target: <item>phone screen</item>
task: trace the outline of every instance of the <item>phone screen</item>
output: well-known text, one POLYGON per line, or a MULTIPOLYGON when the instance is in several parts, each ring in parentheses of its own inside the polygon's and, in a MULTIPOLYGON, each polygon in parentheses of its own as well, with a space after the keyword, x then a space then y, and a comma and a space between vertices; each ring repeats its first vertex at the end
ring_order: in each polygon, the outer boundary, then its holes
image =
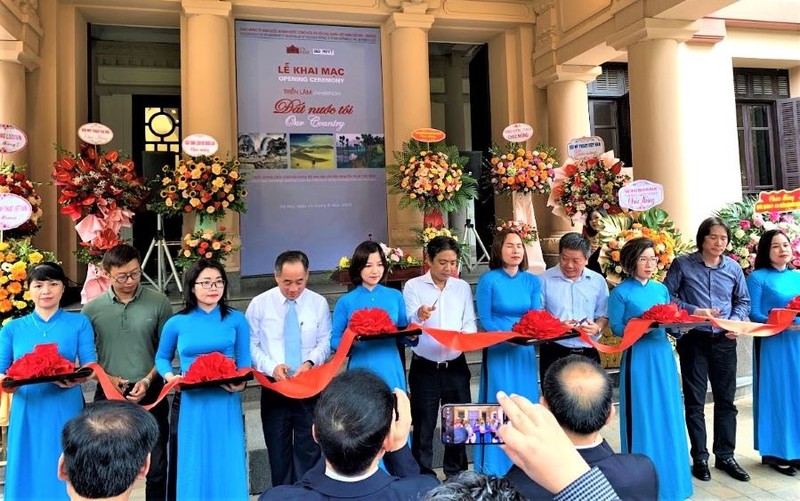
POLYGON ((441 410, 441 437, 442 443, 450 445, 480 445, 503 444, 496 431, 508 420, 500 404, 449 404, 443 406, 441 410))

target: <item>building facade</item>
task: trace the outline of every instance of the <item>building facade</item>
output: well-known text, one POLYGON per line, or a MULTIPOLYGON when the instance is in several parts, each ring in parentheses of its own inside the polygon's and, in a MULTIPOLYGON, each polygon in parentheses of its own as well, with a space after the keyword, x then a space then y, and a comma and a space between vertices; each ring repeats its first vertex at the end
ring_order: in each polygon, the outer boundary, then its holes
MULTIPOLYGON (((691 235, 700 221, 725 203, 762 188, 797 188, 800 106, 791 99, 800 97, 800 4, 790 0, 319 0, 107 0, 0 0, 0 123, 12 123, 28 133, 29 148, 6 158, 26 165, 33 180, 47 182, 56 156, 53 143, 75 150, 79 124, 100 119, 113 127, 120 139, 133 137, 133 94, 167 95, 164 108, 180 103, 180 134, 205 133, 216 137, 222 152, 236 152, 237 107, 234 26, 236 20, 379 27, 381 36, 384 129, 387 152, 397 149, 415 128, 446 125, 448 116, 434 98, 437 79, 429 65, 431 43, 482 45, 488 53, 488 117, 492 140, 500 142, 505 125, 522 121, 534 126, 534 139, 565 150, 569 140, 595 132, 614 141, 629 154, 634 177, 664 184, 666 209, 686 235, 691 235), (149 43, 135 42, 131 51, 95 39, 94 33, 105 26, 156 28, 149 43), (614 72, 624 72, 622 87, 612 90, 603 87, 614 72), (169 38, 175 29, 177 45, 159 45, 159 35, 169 38)), ((78 239, 71 220, 58 214, 55 186, 42 185, 44 229, 36 238, 39 247, 56 251, 71 276, 79 276, 79 266, 70 258, 78 239)), ((421 224, 419 212, 398 210, 396 194, 388 197, 389 240, 396 245, 409 245, 413 239, 410 229, 421 224)), ((572 228, 568 222, 552 216, 543 199, 534 202, 540 233, 554 238, 572 228)), ((498 215, 509 214, 510 203, 499 198, 494 204, 498 215)), ((226 225, 239 232, 238 219, 229 217, 226 225)), ((553 239, 544 239, 545 253, 553 252, 553 239)), ((453 137, 466 135, 454 125, 453 137)), ((239 270, 235 258, 228 267, 239 270)))

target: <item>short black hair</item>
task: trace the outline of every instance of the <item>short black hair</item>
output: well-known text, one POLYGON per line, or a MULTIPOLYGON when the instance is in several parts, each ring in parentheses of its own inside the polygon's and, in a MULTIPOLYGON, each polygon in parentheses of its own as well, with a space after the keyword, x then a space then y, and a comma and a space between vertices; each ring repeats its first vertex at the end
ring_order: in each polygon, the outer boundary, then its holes
POLYGON ((283 264, 289 263, 300 262, 303 266, 304 270, 308 271, 309 265, 309 261, 307 256, 303 251, 296 250, 283 251, 276 259, 274 268, 276 276, 282 272, 283 264))
POLYGON ((612 389, 610 379, 604 370, 594 361, 582 355, 571 355, 559 359, 548 368, 542 383, 542 395, 550 410, 562 427, 576 434, 585 435, 597 432, 604 426, 610 415, 612 404, 612 389))
POLYGON ((355 249, 351 259, 349 271, 352 284, 357 286, 362 284, 361 272, 366 266, 370 255, 377 252, 384 267, 384 272, 381 280, 385 279, 388 269, 388 265, 386 256, 381 246, 376 242, 368 240, 359 244, 355 249))
POLYGON ((328 460, 335 471, 341 475, 353 476, 363 473, 370 465, 380 451, 390 429, 396 405, 396 400, 387 383, 370 371, 359 369, 353 369, 336 376, 320 395, 314 411, 314 424, 315 436, 324 457, 328 460))
POLYGON ((102 400, 88 405, 75 417, 66 423, 61 434, 61 439, 66 475, 75 492, 82 497, 92 499, 116 497, 128 490, 145 464, 148 454, 153 450, 159 437, 159 429, 156 419, 139 405, 125 401, 102 400))
POLYGON ((28 273, 27 282, 29 286, 34 281, 58 281, 62 283, 66 289, 68 285, 69 281, 62 267, 58 263, 46 261, 35 265, 28 273))
MULTIPOLYGON (((495 234, 492 244, 489 265, 489 269, 491 270, 503 268, 502 252, 507 236, 513 234, 519 236, 520 240, 522 239, 517 232, 512 231, 509 229, 503 229, 495 234)), ((518 268, 523 271, 528 269, 528 263, 527 250, 523 244, 523 259, 518 268)))
POLYGON ((105 252, 102 259, 102 266, 105 271, 109 272, 111 268, 124 266, 135 259, 141 265, 141 257, 139 251, 134 247, 126 243, 123 243, 115 246, 105 252))
POLYGON ((725 230, 727 235, 727 239, 730 243, 731 237, 731 230, 725 222, 720 218, 716 216, 706 218, 699 226, 696 235, 696 246, 699 251, 702 251, 702 247, 705 237, 709 235, 713 226, 722 226, 725 230))
POLYGON ((461 256, 461 249, 458 243, 454 238, 446 236, 436 236, 429 241, 426 247, 426 255, 432 262, 438 253, 445 251, 454 251, 459 259, 461 256))
POLYGON ((223 292, 218 302, 220 310, 221 318, 225 318, 232 309, 226 302, 228 291, 227 283, 228 284, 226 272, 222 264, 218 261, 203 258, 198 260, 189 267, 184 276, 184 297, 185 307, 178 314, 187 314, 194 310, 198 305, 196 296, 192 289, 203 270, 210 268, 218 270, 224 283, 223 292))
POLYGON ((620 252, 620 264, 625 274, 631 277, 635 275, 638 259, 645 250, 649 248, 656 249, 653 241, 645 237, 638 237, 630 240, 624 244, 620 252))
POLYGON ((559 241, 559 255, 565 250, 578 250, 582 252, 587 259, 590 257, 590 244, 587 238, 576 232, 569 232, 562 236, 559 241))
POLYGON ((503 501, 524 501, 525 499, 509 480, 503 477, 490 476, 471 470, 466 470, 448 479, 443 483, 429 491, 424 498, 425 501, 492 501, 496 500, 503 501))
MULTIPOLYGON (((770 230, 766 232, 761 236, 757 247, 757 251, 754 263, 754 269, 771 268, 772 266, 771 260, 769 255, 770 253, 772 243, 776 235, 782 235, 791 245, 791 241, 787 235, 780 230, 774 229, 776 230, 770 230)), ((787 268, 792 268, 791 261, 787 266, 787 268)))

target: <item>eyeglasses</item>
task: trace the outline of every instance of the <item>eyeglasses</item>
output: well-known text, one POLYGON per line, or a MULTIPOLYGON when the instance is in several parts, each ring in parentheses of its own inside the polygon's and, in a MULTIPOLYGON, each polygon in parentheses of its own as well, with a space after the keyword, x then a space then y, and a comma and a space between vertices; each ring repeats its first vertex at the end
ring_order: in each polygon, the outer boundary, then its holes
POLYGON ((638 263, 649 263, 656 264, 659 262, 659 258, 655 257, 639 257, 637 260, 638 263))
POLYGON ((224 280, 219 280, 215 281, 205 281, 195 282, 195 285, 199 286, 203 289, 210 289, 215 288, 220 289, 224 287, 226 283, 224 280))
POLYGON ((119 284, 124 284, 130 279, 136 281, 140 279, 142 275, 142 270, 138 270, 131 273, 118 275, 112 278, 119 284))

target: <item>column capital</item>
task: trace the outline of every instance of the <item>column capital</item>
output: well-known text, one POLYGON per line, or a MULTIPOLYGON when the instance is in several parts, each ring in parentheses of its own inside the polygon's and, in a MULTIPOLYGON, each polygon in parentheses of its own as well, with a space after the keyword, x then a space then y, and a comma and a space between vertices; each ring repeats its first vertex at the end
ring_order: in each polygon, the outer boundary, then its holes
POLYGON ((567 81, 580 81, 587 84, 597 78, 602 72, 602 68, 598 66, 578 65, 554 65, 541 72, 536 74, 533 79, 536 86, 541 89, 545 89, 549 85, 556 82, 567 81))
POLYGON ((183 13, 188 16, 191 15, 213 15, 226 18, 230 17, 232 10, 232 3, 227 1, 215 0, 181 0, 181 6, 183 13))
POLYGON ((16 63, 23 65, 27 71, 32 71, 38 68, 41 62, 41 58, 31 50, 25 46, 23 42, 19 41, 0 41, 0 61, 16 63))
POLYGON ((388 7, 400 9, 402 12, 409 13, 426 13, 428 10, 440 8, 442 0, 385 0, 385 2, 388 7))
POLYGON ((418 28, 427 31, 430 29, 434 21, 434 16, 425 13, 397 12, 390 15, 385 24, 388 33, 390 34, 399 28, 418 28))
POLYGON ((617 31, 607 39, 607 44, 618 50, 623 50, 632 45, 642 41, 672 39, 680 43, 690 40, 694 34, 702 28, 700 21, 647 18, 642 18, 622 29, 617 31))

